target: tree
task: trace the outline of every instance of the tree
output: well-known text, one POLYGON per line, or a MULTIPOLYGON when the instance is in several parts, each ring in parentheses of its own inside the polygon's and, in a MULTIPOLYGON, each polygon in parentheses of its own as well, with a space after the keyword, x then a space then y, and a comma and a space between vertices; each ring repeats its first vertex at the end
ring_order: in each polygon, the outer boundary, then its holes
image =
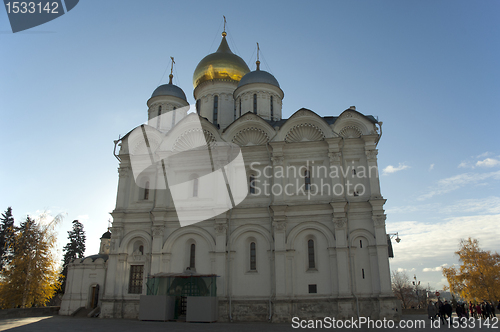
POLYGON ((11 246, 14 234, 14 219, 12 213, 12 208, 8 207, 6 211, 2 214, 2 218, 0 220, 0 271, 2 271, 7 264, 12 260, 12 248, 11 246))
POLYGON ((62 276, 63 274, 61 289, 64 294, 66 281, 68 266, 75 258, 84 258, 86 236, 83 228, 83 224, 78 221, 79 220, 74 220, 72 230, 68 231, 68 237, 69 241, 63 249, 64 254, 63 263, 63 269, 62 276))
POLYGON ((59 215, 49 222, 49 216, 45 213, 35 220, 28 216, 24 222, 15 231, 12 245, 14 253, 13 259, 4 270, 3 279, 0 285, 0 304, 1 308, 21 307, 44 306, 53 296, 60 285, 58 269, 53 250, 56 241, 55 226, 63 219, 59 215))
POLYGON ((394 294, 401 302, 403 309, 407 309, 411 307, 412 303, 416 300, 415 297, 415 293, 412 285, 408 276, 405 272, 393 271, 391 278, 392 289, 394 294))
POLYGON ((461 239, 459 250, 454 253, 459 256, 460 264, 458 268, 453 266, 448 268, 443 268, 443 274, 447 279, 450 286, 450 291, 459 295, 468 301, 479 301, 488 300, 492 302, 500 297, 500 254, 488 251, 484 251, 480 249, 478 240, 469 238, 466 240, 461 239))

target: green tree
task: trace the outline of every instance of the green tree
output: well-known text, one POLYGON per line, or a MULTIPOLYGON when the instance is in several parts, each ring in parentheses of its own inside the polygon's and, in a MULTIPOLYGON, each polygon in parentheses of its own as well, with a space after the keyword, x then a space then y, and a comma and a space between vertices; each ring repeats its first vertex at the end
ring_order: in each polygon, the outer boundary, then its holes
POLYGON ((479 301, 488 300, 492 302, 500 297, 500 254, 488 252, 480 249, 478 240, 469 238, 466 240, 461 240, 459 250, 455 252, 459 257, 460 264, 458 268, 453 266, 449 268, 443 268, 443 275, 447 278, 451 292, 459 295, 468 301, 479 301))
POLYGON ((64 254, 63 263, 63 269, 62 276, 63 274, 61 289, 63 293, 64 293, 68 269, 68 265, 75 259, 84 257, 86 237, 83 225, 78 220, 74 220, 72 228, 68 233, 68 242, 63 249, 64 254))
POLYGON ((14 235, 14 219, 12 213, 12 208, 8 207, 7 209, 0 219, 0 272, 3 271, 4 267, 7 266, 12 259, 12 247, 11 247, 14 235))
POLYGON ((0 285, 0 302, 1 308, 42 306, 46 304, 54 295, 60 285, 57 262, 54 256, 54 247, 56 240, 55 226, 62 220, 60 215, 49 221, 50 217, 46 214, 42 214, 36 221, 28 216, 26 219, 15 232, 12 246, 14 251, 14 256, 9 265, 5 268, 2 281, 0 285))

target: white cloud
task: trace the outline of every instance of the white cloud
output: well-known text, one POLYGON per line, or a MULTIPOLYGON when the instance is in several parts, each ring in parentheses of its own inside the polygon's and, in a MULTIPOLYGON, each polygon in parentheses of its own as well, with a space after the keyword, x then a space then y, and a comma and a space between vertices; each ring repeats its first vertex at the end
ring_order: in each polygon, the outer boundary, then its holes
POLYGON ((438 272, 442 271, 443 267, 449 266, 447 265, 449 264, 443 264, 443 265, 432 268, 425 268, 421 271, 426 272, 438 272))
POLYGON ((472 167, 473 169, 473 167, 469 162, 463 161, 458 165, 458 168, 467 168, 472 167))
POLYGON ((85 215, 78 215, 76 219, 77 220, 81 222, 86 221, 90 220, 89 219, 89 217, 86 213, 85 215))
POLYGON ((403 213, 408 213, 426 211, 434 211, 438 210, 441 206, 441 204, 439 203, 432 203, 428 204, 422 204, 418 205, 416 204, 405 206, 400 206, 388 208, 386 209, 386 213, 390 214, 403 213))
POLYGON ((477 158, 479 158, 477 159, 487 157, 493 154, 490 152, 485 152, 481 154, 476 157, 477 158))
POLYGON ((500 197, 490 196, 490 197, 479 199, 467 199, 461 200, 451 205, 440 208, 439 211, 441 213, 456 214, 462 213, 468 213, 493 214, 500 214, 500 197))
POLYGON ((436 186, 427 193, 417 198, 419 200, 424 200, 430 198, 434 196, 448 193, 470 184, 481 184, 482 181, 489 179, 500 180, 500 170, 495 172, 483 173, 464 173, 451 177, 439 180, 436 186))
POLYGON ((429 168, 429 171, 433 170, 435 165, 436 164, 431 164, 429 168))
POLYGON ((492 167, 500 165, 500 160, 495 159, 491 158, 487 158, 481 161, 477 161, 476 166, 481 167, 492 167))
POLYGON ((479 240, 480 247, 485 250, 490 250, 500 252, 500 244, 498 240, 500 236, 500 214, 493 214, 489 215, 479 215, 448 218, 439 223, 433 222, 403 221, 390 223, 390 229, 398 232, 402 242, 393 245, 395 257, 392 264, 396 263, 400 266, 406 264, 413 266, 420 262, 425 263, 428 267, 430 264, 442 266, 446 263, 450 265, 457 261, 456 255, 454 254, 457 250, 461 239, 465 239, 471 237, 479 240))
POLYGON ((383 175, 391 174, 402 170, 410 168, 410 167, 404 164, 400 163, 399 164, 396 168, 395 166, 389 165, 383 169, 383 175))

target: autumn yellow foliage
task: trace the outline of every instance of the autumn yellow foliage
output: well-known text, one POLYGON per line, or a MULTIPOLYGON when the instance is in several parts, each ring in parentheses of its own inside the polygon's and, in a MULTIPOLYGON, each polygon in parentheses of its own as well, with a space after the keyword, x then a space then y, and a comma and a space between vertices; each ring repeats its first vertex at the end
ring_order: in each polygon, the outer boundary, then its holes
POLYGON ((495 301, 500 298, 500 254, 488 251, 484 251, 480 249, 478 240, 469 238, 461 241, 459 250, 455 252, 459 257, 460 266, 456 267, 443 268, 443 274, 447 279, 452 293, 458 294, 467 301, 480 301, 487 300, 491 302, 495 301))
POLYGON ((26 221, 16 230, 13 243, 13 248, 14 255, 13 259, 3 272, 0 282, 0 308, 44 306, 53 296, 60 286, 60 276, 58 263, 54 254, 53 249, 56 239, 54 230, 54 226, 58 223, 60 218, 56 218, 50 222, 44 223, 43 217, 36 221, 27 216, 26 221))

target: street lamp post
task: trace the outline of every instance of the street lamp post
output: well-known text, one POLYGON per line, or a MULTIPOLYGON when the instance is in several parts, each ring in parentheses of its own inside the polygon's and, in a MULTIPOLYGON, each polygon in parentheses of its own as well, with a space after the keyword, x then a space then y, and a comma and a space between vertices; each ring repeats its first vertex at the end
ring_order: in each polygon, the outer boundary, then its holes
POLYGON ((415 273, 414 275, 414 279, 413 284, 415 287, 415 292, 417 296, 417 307, 418 309, 420 304, 419 301, 418 286, 420 285, 420 281, 417 281, 417 278, 415 273))

